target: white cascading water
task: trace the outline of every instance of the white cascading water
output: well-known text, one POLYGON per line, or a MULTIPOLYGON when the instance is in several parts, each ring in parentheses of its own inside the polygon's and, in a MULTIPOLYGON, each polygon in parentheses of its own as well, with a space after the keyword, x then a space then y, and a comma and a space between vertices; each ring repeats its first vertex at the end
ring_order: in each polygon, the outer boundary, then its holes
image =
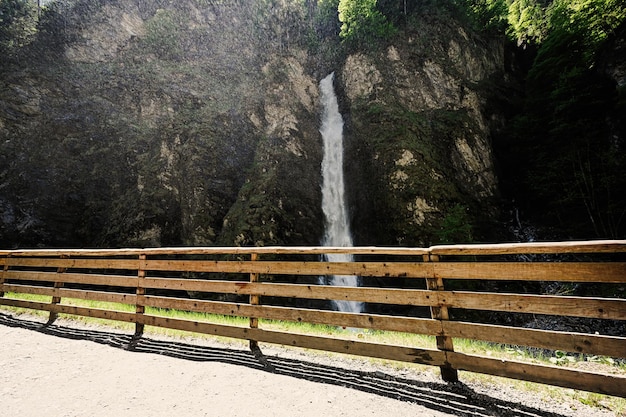
MULTIPOLYGON (((343 164, 343 128, 344 122, 339 110, 333 83, 334 79, 334 72, 320 82, 321 101, 323 106, 322 123, 320 130, 322 136, 324 151, 322 163, 322 207, 326 220, 326 229, 323 246, 348 247, 353 246, 345 203, 343 164)), ((330 285, 358 287, 358 277, 337 275, 330 277, 330 285)), ((362 302, 344 301, 333 301, 336 309, 340 311, 353 312, 362 312, 362 302)), ((326 260, 330 262, 352 262, 352 256, 343 254, 326 254, 326 260)))

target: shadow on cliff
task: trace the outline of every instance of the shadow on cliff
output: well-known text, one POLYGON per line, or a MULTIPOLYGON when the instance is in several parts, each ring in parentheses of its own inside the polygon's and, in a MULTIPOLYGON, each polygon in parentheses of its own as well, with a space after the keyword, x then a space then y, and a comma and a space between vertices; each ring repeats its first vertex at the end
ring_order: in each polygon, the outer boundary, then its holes
POLYGON ((260 352, 203 346, 171 341, 156 340, 145 337, 135 338, 131 334, 89 329, 79 329, 41 323, 14 317, 0 312, 0 325, 26 329, 61 338, 90 341, 120 349, 163 355, 184 360, 204 362, 218 362, 260 370, 318 383, 340 386, 389 398, 412 403, 453 416, 561 417, 565 416, 512 402, 500 400, 474 391, 469 387, 461 383, 450 384, 427 382, 396 377, 379 372, 367 372, 330 366, 312 362, 264 355, 260 352))

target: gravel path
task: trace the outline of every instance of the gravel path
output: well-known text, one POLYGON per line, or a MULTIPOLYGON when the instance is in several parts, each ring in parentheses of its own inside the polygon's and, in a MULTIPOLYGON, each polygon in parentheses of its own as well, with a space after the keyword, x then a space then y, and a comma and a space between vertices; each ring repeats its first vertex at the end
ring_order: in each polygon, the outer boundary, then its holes
POLYGON ((0 417, 115 416, 277 416, 379 416, 410 417, 475 416, 553 417, 574 416, 596 417, 616 415, 577 403, 542 401, 540 395, 516 391, 508 386, 496 387, 458 384, 444 385, 435 373, 404 370, 338 355, 318 355, 307 351, 262 345, 264 356, 257 356, 238 345, 224 344, 205 339, 171 339, 149 335, 134 343, 130 334, 101 327, 87 327, 74 322, 58 321, 56 325, 44 326, 42 319, 0 312, 0 417))

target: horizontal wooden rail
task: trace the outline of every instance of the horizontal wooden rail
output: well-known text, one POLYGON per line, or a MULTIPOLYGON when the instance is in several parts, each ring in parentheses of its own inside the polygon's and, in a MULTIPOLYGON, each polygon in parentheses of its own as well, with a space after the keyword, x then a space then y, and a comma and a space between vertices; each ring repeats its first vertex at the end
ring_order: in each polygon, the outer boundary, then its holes
POLYGON ((261 255, 320 255, 334 253, 361 255, 392 255, 421 256, 426 254, 479 256, 494 255, 543 254, 618 253, 626 253, 626 240, 594 240, 588 241, 509 243, 487 244, 444 245, 427 248, 387 247, 278 247, 274 246, 260 247, 175 247, 153 248, 101 249, 42 249, 0 250, 0 257, 11 256, 27 257, 31 256, 42 257, 55 257, 64 256, 75 257, 86 256, 109 257, 136 257, 142 254, 149 256, 176 255, 247 255, 254 253, 261 255))
POLYGON ((437 298, 439 303, 454 308, 539 314, 550 315, 566 315, 572 317, 578 317, 597 318, 617 320, 626 320, 626 299, 617 299, 582 297, 535 295, 498 294, 492 293, 450 292, 441 292, 437 298))
POLYGON ((4 264, 10 267, 25 267, 48 268, 89 269, 137 270, 140 263, 136 260, 110 259, 73 259, 35 258, 31 257, 25 258, 12 257, 5 259, 4 264))
POLYGON ((516 361, 506 361, 473 355, 468 355, 455 352, 447 353, 447 359, 454 368, 462 370, 542 383, 563 387, 584 390, 589 390, 589 387, 594 387, 593 391, 611 395, 624 396, 624 388, 617 387, 613 384, 621 384, 625 378, 607 378, 608 375, 544 365, 524 363, 516 361))
MULTIPOLYGON (((621 283, 626 272, 626 262, 600 263, 585 262, 531 263, 516 263, 515 269, 511 268, 511 262, 440 262, 436 263, 400 262, 334 262, 236 261, 222 261, 206 260, 202 262, 191 260, 182 261, 172 260, 148 260, 141 268, 150 271, 175 271, 215 273, 237 273, 246 274, 253 273, 279 275, 356 275, 364 277, 380 277, 425 278, 436 276, 449 279, 481 280, 533 281, 588 282, 621 283)), ((128 270, 138 270, 139 262, 130 260, 73 259, 19 258, 13 257, 4 259, 0 265, 11 267, 87 269, 128 270)))
POLYGON ((554 263, 544 262, 521 262, 515 264, 515 268, 511 268, 511 262, 438 262, 434 268, 434 275, 449 279, 484 280, 529 281, 587 282, 619 283, 623 281, 626 270, 626 262, 605 263, 597 262, 558 262, 554 263))
POLYGON ((68 298, 125 304, 136 304, 136 296, 132 294, 79 290, 75 290, 64 288, 56 288, 6 284, 4 287, 5 291, 10 292, 26 294, 41 295, 64 298, 68 298))
POLYGON ((0 305, 48 311, 52 320, 58 313, 135 323, 137 335, 148 325, 250 340, 438 366, 445 380, 454 380, 459 369, 626 397, 626 376, 619 374, 602 374, 561 367, 490 358, 455 351, 453 340, 458 338, 580 354, 626 358, 626 337, 577 331, 569 332, 524 328, 499 322, 481 323, 471 322, 476 315, 503 314, 520 320, 527 315, 546 315, 557 321, 561 317, 626 321, 626 303, 623 287, 626 282, 626 240, 513 244, 436 246, 429 248, 330 247, 189 248, 24 250, 0 251, 0 305), (360 329, 380 330, 433 336, 433 348, 410 347, 268 330, 257 319, 310 323, 360 329), (246 318, 250 324, 238 326, 210 323, 211 318, 196 320, 164 317, 163 310, 176 310, 246 318), (545 282, 604 289, 593 296, 545 294, 539 290, 545 282), (322 276, 353 275, 361 277, 367 285, 356 287, 336 287, 323 284, 322 276), (355 301, 366 303, 364 312, 334 311, 331 301, 355 301), (126 304, 132 311, 81 306, 81 301, 126 304), (321 254, 345 253, 355 255, 355 262, 324 262, 321 254), (520 255, 539 255, 543 262, 527 262, 520 255), (518 292, 521 285, 535 290, 518 292), (39 297, 34 301, 25 299, 24 295, 39 297))
POLYGON ((428 249, 429 253, 445 256, 456 255, 482 256, 489 255, 509 255, 532 254, 572 254, 593 253, 597 254, 602 253, 622 253, 626 252, 626 241, 622 240, 599 240, 595 241, 546 242, 511 243, 497 244, 477 244, 434 246, 428 249))
POLYGON ((144 287, 155 289, 172 289, 202 292, 248 295, 271 296, 275 297, 332 300, 359 301, 371 303, 392 304, 402 304, 416 306, 427 306, 438 302, 433 291, 384 288, 350 287, 336 287, 316 285, 305 285, 219 281, 209 280, 148 278, 140 282, 144 287))
POLYGON ((5 276, 7 280, 39 281, 44 282, 56 282, 73 283, 90 285, 114 286, 136 288, 138 278, 118 275, 90 274, 82 273, 65 273, 61 274, 54 272, 14 271, 7 271, 5 276))
POLYGON ((432 275, 432 267, 426 264, 414 263, 347 262, 303 262, 291 261, 287 262, 275 261, 207 261, 200 264, 194 261, 146 261, 145 270, 156 271, 178 271, 201 272, 230 273, 251 273, 285 275, 348 275, 371 276, 389 276, 423 278, 432 275))
POLYGON ((512 331, 510 327, 494 325, 457 322, 443 322, 443 333, 455 338, 479 340, 511 345, 532 346, 532 347, 578 353, 601 355, 620 358, 624 356, 625 351, 624 338, 592 334, 564 332, 519 328, 512 331))

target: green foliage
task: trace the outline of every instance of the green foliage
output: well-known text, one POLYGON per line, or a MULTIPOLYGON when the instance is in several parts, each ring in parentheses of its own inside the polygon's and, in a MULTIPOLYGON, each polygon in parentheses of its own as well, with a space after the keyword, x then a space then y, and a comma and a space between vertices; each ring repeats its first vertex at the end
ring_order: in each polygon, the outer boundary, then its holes
POLYGON ((590 64, 598 47, 626 18, 626 2, 622 0, 555 0, 549 9, 550 31, 550 36, 557 39, 565 37, 577 37, 580 43, 575 45, 575 52, 581 51, 586 64, 590 64))
POLYGON ((37 30, 38 13, 36 5, 32 1, 26 0, 0 0, 0 54, 11 54, 16 50, 28 44, 33 40, 37 30))
POLYGON ((473 241, 472 234, 473 229, 467 207, 457 203, 450 209, 448 211, 442 221, 440 230, 436 233, 440 243, 444 244, 463 243, 467 243, 473 241))
POLYGON ((508 14, 507 18, 509 26, 507 32, 509 36, 517 41, 518 45, 540 42, 545 35, 546 29, 546 20, 544 8, 539 4, 537 0, 515 0, 508 6, 508 14))
POLYGON ((395 25, 399 25, 408 22, 411 15, 413 15, 416 10, 425 8, 425 3, 431 2, 423 0, 419 1, 413 0, 378 0, 377 8, 381 13, 385 15, 388 20, 395 25))
POLYGON ((567 30, 571 32, 584 33, 587 46, 603 41, 606 37, 624 18, 625 0, 458 0, 451 2, 468 17, 475 29, 504 32, 519 45, 538 44, 542 43, 548 35, 558 31, 567 30))
POLYGON ((338 5, 339 19, 342 23, 340 35, 344 40, 350 43, 359 44, 370 42, 377 39, 384 39, 393 35, 397 30, 376 7, 378 0, 340 0, 338 5))
POLYGON ((515 40, 519 46, 540 42, 547 32, 548 22, 545 1, 539 0, 459 0, 458 6, 469 19, 471 24, 475 30, 497 33, 506 33, 509 38, 515 40))
POLYGON ((483 30, 500 32, 505 30, 507 21, 506 18, 508 13, 509 7, 506 0, 463 0, 462 5, 468 15, 474 27, 483 30))

